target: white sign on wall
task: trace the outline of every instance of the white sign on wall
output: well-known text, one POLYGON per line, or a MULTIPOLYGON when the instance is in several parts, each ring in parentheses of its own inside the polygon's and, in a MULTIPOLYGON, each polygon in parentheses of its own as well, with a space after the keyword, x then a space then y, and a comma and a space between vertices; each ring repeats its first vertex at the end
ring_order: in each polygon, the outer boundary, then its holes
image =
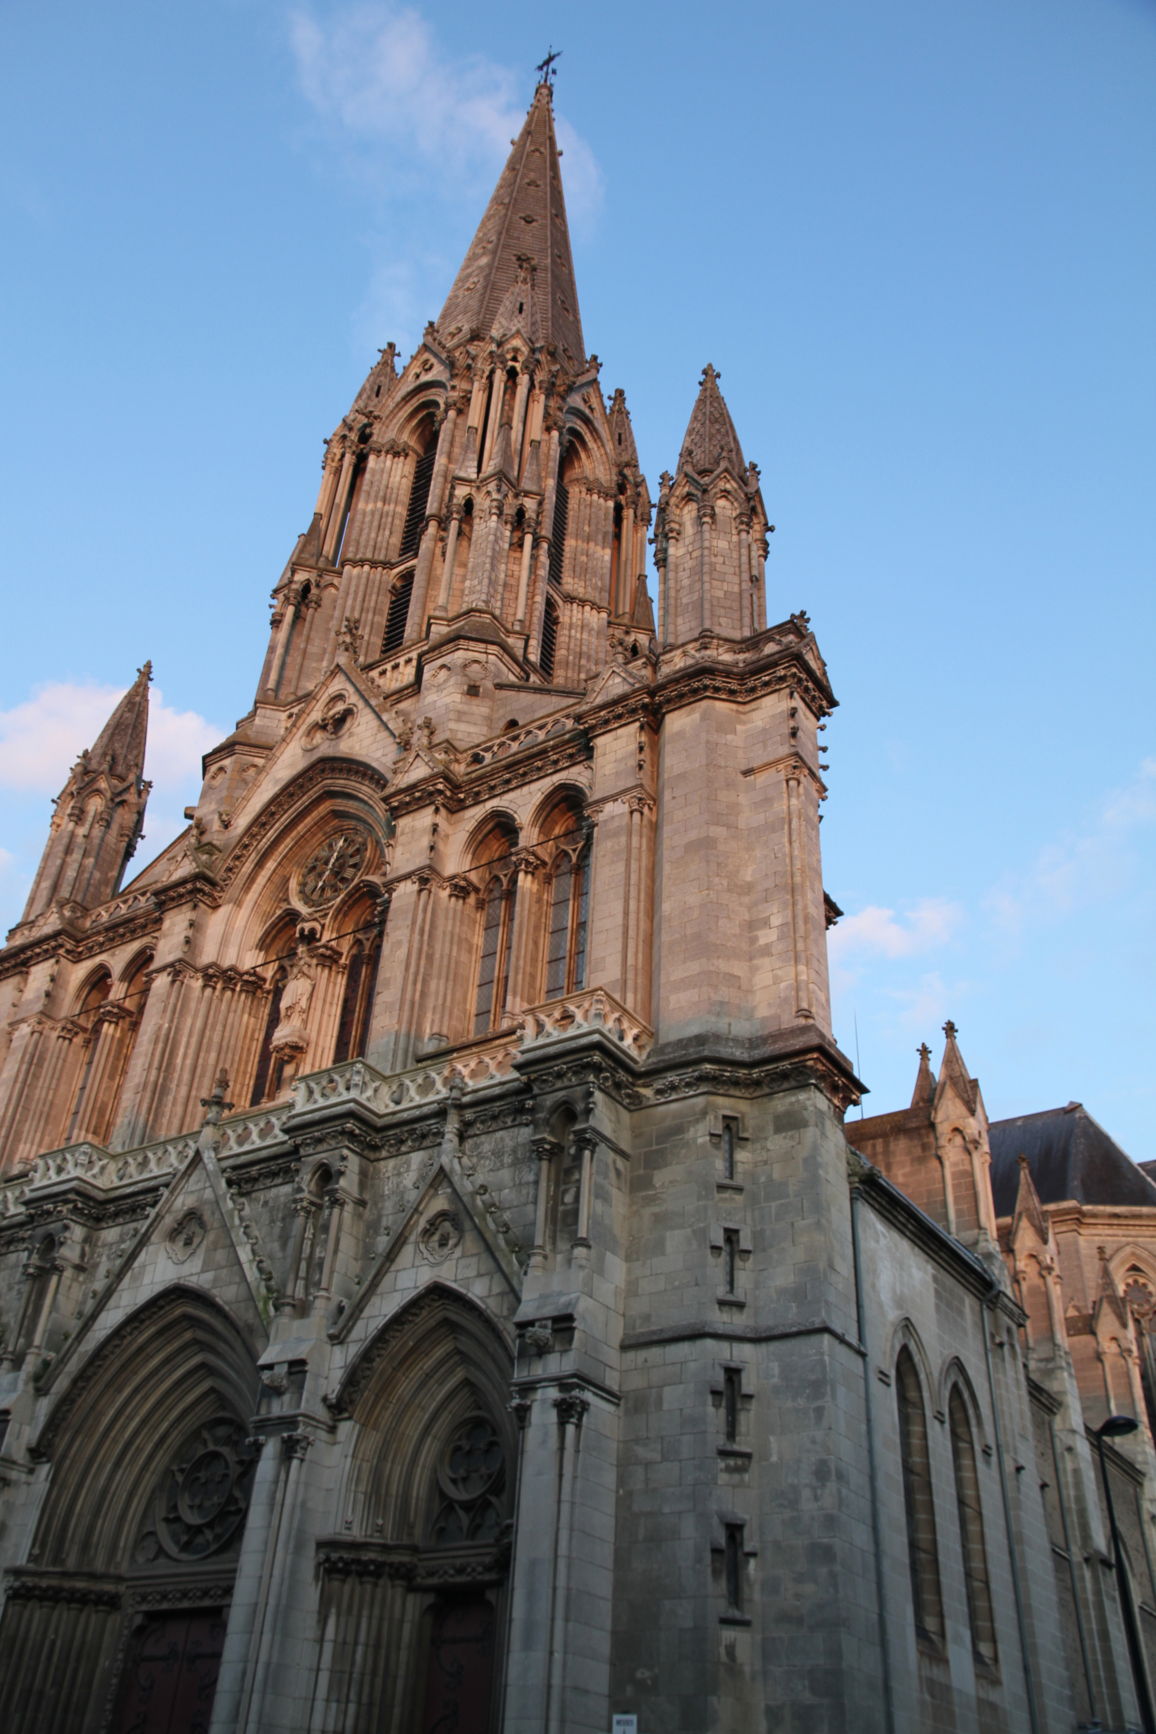
POLYGON ((638 1719, 636 1714, 615 1714, 612 1719, 612 1727, 611 1734, 638 1734, 638 1719))

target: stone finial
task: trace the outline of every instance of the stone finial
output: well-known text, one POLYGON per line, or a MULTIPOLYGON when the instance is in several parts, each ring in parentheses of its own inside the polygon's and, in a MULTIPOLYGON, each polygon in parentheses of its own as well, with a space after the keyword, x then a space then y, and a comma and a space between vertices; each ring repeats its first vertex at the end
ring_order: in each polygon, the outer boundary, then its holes
POLYGON ((917 1051, 920 1057, 916 1081, 911 1103, 912 1107, 930 1107, 934 1100, 936 1084, 936 1079, 930 1063, 932 1049, 925 1043, 921 1043, 917 1051))
POLYGON ((229 1083, 228 1071, 222 1068, 217 1077, 213 1090, 208 1098, 201 1098, 201 1106, 206 1110, 203 1123, 207 1126, 219 1124, 224 1114, 232 1110, 234 1104, 226 1099, 229 1083))

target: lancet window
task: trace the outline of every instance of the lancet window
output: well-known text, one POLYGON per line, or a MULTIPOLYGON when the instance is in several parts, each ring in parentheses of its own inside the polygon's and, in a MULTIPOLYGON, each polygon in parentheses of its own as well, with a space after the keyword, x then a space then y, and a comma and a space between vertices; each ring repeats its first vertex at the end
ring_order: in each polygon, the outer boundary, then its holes
POLYGON ((509 988, 516 904, 516 868, 511 856, 518 843, 518 834, 512 823, 498 821, 475 852, 475 867, 482 869, 484 880, 480 953, 474 1007, 473 1033, 476 1037, 499 1027, 505 1014, 509 988))
POLYGON ((345 977, 334 1052, 334 1063, 362 1056, 366 1050, 384 931, 385 910, 376 911, 367 904, 361 904, 349 913, 348 919, 355 923, 346 956, 345 977))
POLYGON ((904 1346, 897 1357, 895 1379, 910 1572, 916 1630, 920 1636, 937 1641, 943 1637, 943 1618, 936 1528, 925 1407, 918 1373, 911 1352, 904 1346))
POLYGON ((993 1666, 997 1656, 995 1631, 987 1563, 979 1481, 972 1429, 966 1404, 957 1384, 952 1390, 948 1407, 957 1506, 973 1649, 977 1657, 993 1666))
POLYGON ((115 990, 108 970, 102 970, 85 987, 75 1017, 83 1030, 84 1048, 80 1074, 66 1136, 71 1140, 85 1138, 104 1144, 116 1126, 122 1088, 149 989, 150 952, 145 954, 130 967, 119 989, 115 990))
POLYGON ((590 865, 590 831, 579 803, 569 801, 556 808, 546 828, 545 846, 549 867, 545 983, 546 999, 577 991, 585 984, 590 865))
POLYGON ((358 438, 358 450, 354 462, 340 518, 332 556, 334 564, 340 564, 348 528, 363 487, 368 459, 367 446, 372 432, 368 425, 361 429, 358 438))

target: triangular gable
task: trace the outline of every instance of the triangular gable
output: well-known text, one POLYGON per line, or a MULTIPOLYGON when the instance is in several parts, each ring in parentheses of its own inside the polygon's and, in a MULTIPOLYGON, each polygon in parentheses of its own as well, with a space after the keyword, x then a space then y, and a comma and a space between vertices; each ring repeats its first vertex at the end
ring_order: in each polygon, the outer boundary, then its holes
POLYGON ((271 1272, 255 1248, 253 1231, 242 1222, 238 1206, 228 1189, 215 1158, 198 1146, 171 1183, 162 1200, 117 1263, 74 1334, 53 1365, 41 1388, 51 1390, 130 1314, 170 1284, 201 1288, 226 1307, 258 1342, 268 1333, 276 1298, 271 1272))
POLYGON ((320 759, 341 756, 379 766, 392 763, 398 751, 397 737, 368 686, 341 659, 298 710, 291 724, 229 816, 230 829, 235 833, 244 829, 279 790, 320 759))
POLYGON ((388 1238, 359 1295, 345 1313, 335 1334, 337 1340, 347 1340, 366 1312, 373 1297, 389 1274, 412 1268, 468 1290, 474 1273, 465 1274, 466 1261, 476 1261, 479 1251, 502 1276, 515 1300, 521 1297, 523 1275, 511 1249, 493 1219, 499 1212, 487 1209, 465 1175, 456 1157, 444 1150, 431 1159, 416 1199, 388 1238))

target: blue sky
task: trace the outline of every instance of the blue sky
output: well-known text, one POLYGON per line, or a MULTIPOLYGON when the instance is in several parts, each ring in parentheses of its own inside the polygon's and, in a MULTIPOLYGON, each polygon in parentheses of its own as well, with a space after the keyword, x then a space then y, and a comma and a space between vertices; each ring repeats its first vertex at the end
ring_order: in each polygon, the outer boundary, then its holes
POLYGON ((1156 437, 1156 5, 1150 0, 765 0, 762 5, 424 4, 207 0, 191 5, 11 5, 0 24, 0 197, 7 240, 1 427, 8 628, 0 649, 0 925, 16 919, 65 770, 146 656, 155 661, 153 800, 142 864, 196 794, 195 758, 249 707, 263 649, 267 595, 312 507, 322 447, 380 346, 392 337, 407 354, 442 301, 551 43, 562 48, 557 96, 584 326, 607 390, 625 387, 651 487, 676 456, 703 363, 713 361, 777 529, 768 568, 769 618, 809 610, 841 702, 827 732, 831 765, 823 831, 827 885, 847 914, 835 933, 836 1033, 870 1085, 869 1112, 907 1102, 918 1044, 952 1016, 993 1118, 1081 1099, 1136 1158, 1152 1157, 1156 859, 1156 734, 1151 679, 1156 541, 1151 500, 1156 437))

